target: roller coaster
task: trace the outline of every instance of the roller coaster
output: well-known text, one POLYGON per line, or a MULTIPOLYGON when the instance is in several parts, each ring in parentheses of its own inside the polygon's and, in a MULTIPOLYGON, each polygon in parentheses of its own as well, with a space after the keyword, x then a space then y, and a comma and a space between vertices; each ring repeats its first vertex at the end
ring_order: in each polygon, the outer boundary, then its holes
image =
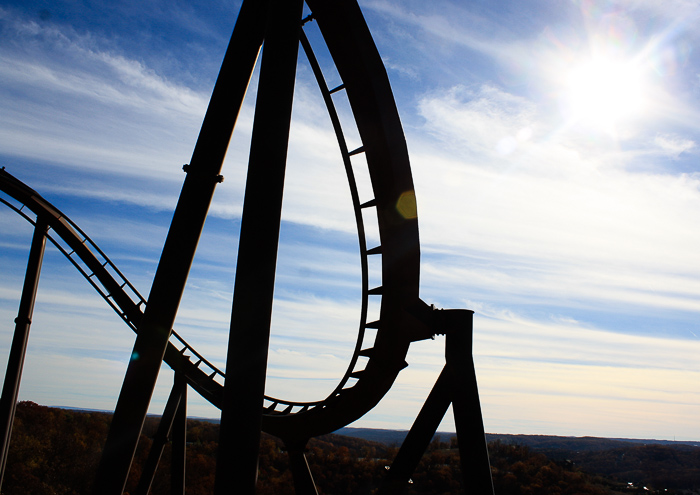
MULTIPOLYGON (((137 336, 133 352, 142 358, 130 361, 95 483, 95 494, 122 493, 161 362, 171 366, 181 387, 174 387, 163 421, 168 432, 176 410, 184 411, 187 385, 222 411, 216 493, 255 493, 257 454, 261 430, 281 438, 287 447, 297 493, 317 493, 303 454, 308 439, 338 430, 363 416, 383 398, 405 366, 410 343, 446 333, 446 366, 387 475, 381 493, 400 493, 451 402, 454 406, 463 475, 479 493, 493 493, 471 351, 471 310, 438 310, 418 298, 420 254, 415 196, 405 139, 386 72, 357 3, 353 0, 334 1, 306 0, 312 15, 302 18, 301 0, 244 0, 190 164, 183 167, 187 174, 148 300, 144 298, 100 248, 61 211, 7 171, 0 170, 0 201, 35 226, 35 233, 25 285, 16 328, 17 358, 10 358, 1 407, 6 426, 3 470, 17 393, 36 285, 45 239, 49 240, 73 265, 137 336), (346 372, 332 392, 321 401, 301 402, 263 395, 284 173, 298 46, 310 64, 332 124, 349 185, 357 228, 362 278, 360 318, 357 341, 346 372), (242 220, 226 371, 221 371, 171 329, 215 186, 221 181, 221 165, 261 46, 263 50, 242 220), (331 89, 303 27, 315 21, 343 83, 331 89), (343 96, 349 103, 363 145, 350 151, 334 101, 343 96), (357 188, 354 169, 364 162, 355 158, 363 154, 371 180, 373 197, 363 198, 357 188), (381 243, 367 247, 364 218, 376 218, 381 243), (369 256, 381 260, 381 286, 369 286, 369 256), (368 307, 371 297, 381 300, 379 320, 368 322, 368 307), (365 329, 377 330, 373 344, 365 347, 365 329)), ((149 479, 140 484, 141 492, 148 493, 149 479)))

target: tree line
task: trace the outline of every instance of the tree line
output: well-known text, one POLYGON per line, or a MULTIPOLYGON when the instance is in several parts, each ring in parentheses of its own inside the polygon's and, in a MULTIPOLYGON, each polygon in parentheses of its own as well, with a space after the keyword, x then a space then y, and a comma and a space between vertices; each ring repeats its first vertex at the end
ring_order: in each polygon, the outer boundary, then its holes
MULTIPOLYGON (((111 414, 51 408, 21 401, 18 405, 2 491, 2 495, 89 495, 111 418, 111 414)), ((509 444, 499 440, 489 443, 489 452, 496 495, 580 495, 607 495, 619 493, 694 493, 678 487, 655 485, 627 485, 628 481, 605 470, 605 460, 600 458, 596 475, 588 474, 570 460, 552 458, 521 445, 509 444)), ((357 438, 331 434, 314 439, 308 445, 307 459, 320 494, 375 494, 399 448, 357 438)), ((464 493, 464 483, 461 479, 456 438, 444 442, 436 437, 423 457, 406 491, 408 495, 447 495, 464 493)), ((186 495, 208 495, 213 493, 218 431, 218 424, 188 419, 187 434, 186 495)), ((293 482, 281 440, 263 434, 260 451, 258 495, 294 495, 293 482)), ((135 490, 160 418, 148 417, 127 484, 126 494, 135 490)), ((150 494, 170 494, 170 448, 166 446, 150 494)), ((647 464, 656 462, 669 472, 673 467, 660 452, 655 451, 645 458, 647 464)), ((639 457, 630 457, 632 465, 639 457)))

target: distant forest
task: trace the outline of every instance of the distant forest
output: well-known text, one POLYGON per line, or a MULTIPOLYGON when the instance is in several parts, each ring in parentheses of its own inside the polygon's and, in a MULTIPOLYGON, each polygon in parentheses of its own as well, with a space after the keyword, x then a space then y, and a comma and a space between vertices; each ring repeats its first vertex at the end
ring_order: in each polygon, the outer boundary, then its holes
MULTIPOLYGON (((496 495, 584 494, 599 495, 629 493, 700 495, 700 448, 691 446, 646 445, 624 444, 611 449, 576 449, 575 438, 566 449, 536 449, 512 443, 506 438, 489 442, 489 452, 496 495)), ((110 414, 51 408, 21 401, 18 405, 2 492, 3 495, 76 495, 89 494, 111 418, 110 414)), ((320 494, 374 494, 397 451, 397 446, 356 438, 331 434, 310 441, 307 457, 320 494)), ((430 494, 448 495, 465 493, 465 485, 460 477, 458 452, 455 437, 443 442, 437 435, 425 454, 405 493, 409 495, 430 494)), ((213 492, 218 425, 207 421, 188 420, 187 438, 186 491, 188 495, 209 495, 213 492)), ((281 442, 264 434, 261 445, 258 495, 294 495, 293 484, 281 442)), ((148 418, 127 485, 127 494, 135 489, 157 428, 158 418, 148 418)), ((170 449, 166 447, 151 491, 153 495, 170 494, 170 449)))

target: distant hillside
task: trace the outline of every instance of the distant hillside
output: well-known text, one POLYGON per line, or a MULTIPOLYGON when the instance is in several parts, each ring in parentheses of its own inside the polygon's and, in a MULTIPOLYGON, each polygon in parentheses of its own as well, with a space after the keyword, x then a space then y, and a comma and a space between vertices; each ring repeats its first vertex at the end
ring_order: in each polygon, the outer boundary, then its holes
MULTIPOLYGON (((363 439, 382 443, 389 446, 400 446, 408 432, 403 430, 375 429, 344 427, 333 433, 340 435, 363 439)), ((445 439, 447 439, 447 435, 455 435, 453 434, 445 434, 445 439)))
MULTIPOLYGON (((524 448, 535 454, 540 454, 561 465, 574 466, 584 472, 603 476, 630 489, 640 487, 644 493, 650 493, 645 487, 656 487, 658 492, 669 493, 700 494, 700 442, 675 442, 660 440, 615 439, 591 437, 567 437, 539 435, 486 434, 493 466, 505 447, 524 448)), ((400 446, 408 431, 353 428, 342 428, 337 434, 370 440, 392 446, 400 446)), ((450 443, 455 433, 441 432, 434 437, 439 441, 450 443)))
MULTIPOLYGON (((486 433, 487 442, 499 440, 507 444, 523 445, 535 450, 543 450, 558 449, 584 451, 594 451, 629 447, 629 443, 648 445, 685 446, 700 447, 700 441, 675 441, 651 439, 639 439, 592 437, 576 437, 545 435, 506 434, 486 433)), ((377 442, 390 446, 400 446, 407 434, 408 430, 399 430, 345 427, 334 432, 335 434, 377 442)), ((57 406, 49 406, 78 412, 111 414, 111 411, 57 406)), ((448 442, 457 435, 453 432, 437 432, 436 436, 442 441, 448 442)), ((220 423, 220 418, 211 418, 188 416, 188 419, 216 424, 220 423)), ((149 417, 158 418, 158 415, 149 414, 149 417)))
MULTIPOLYGON (((650 495, 700 495, 700 448, 692 445, 631 442, 619 439, 583 438, 530 435, 489 435, 489 454, 496 495, 605 495, 639 493, 650 495)), ((18 406, 2 491, 3 495, 88 495, 111 419, 111 413, 50 408, 23 401, 18 406)), ((307 458, 320 494, 349 495, 369 495, 379 487, 407 431, 344 428, 337 434, 324 435, 308 442, 307 458)), ((464 492, 459 465, 459 451, 453 433, 440 433, 429 446, 412 477, 413 483, 407 488, 407 495, 456 495, 464 492)), ((215 423, 188 419, 187 438, 187 495, 208 495, 213 493, 213 487, 219 426, 215 423)), ((282 441, 263 434, 260 451, 258 495, 293 495, 293 483, 282 441)), ((156 431, 159 417, 148 417, 127 485, 127 491, 133 493, 156 431)), ((166 446, 151 492, 155 495, 170 494, 169 462, 170 448, 166 446)))
MULTIPOLYGON (((91 487, 112 416, 102 412, 50 408, 23 401, 18 404, 2 495, 89 495, 91 487)), ((564 495, 620 495, 628 493, 624 484, 585 473, 570 463, 553 462, 544 455, 532 453, 527 447, 497 442, 491 445, 491 462, 494 486, 498 495, 546 495, 557 493, 564 495)), ((397 452, 397 448, 359 438, 332 434, 310 440, 306 456, 320 495, 369 495, 376 492, 386 477, 387 469, 397 452)), ((406 495, 461 495, 465 491, 459 468, 459 452, 450 441, 433 441, 423 456, 406 489, 406 495)), ((187 495, 211 495, 213 489, 219 425, 211 422, 187 420, 187 495)), ((260 445, 257 495, 294 495, 291 473, 288 468, 288 458, 281 441, 264 434, 260 445)), ((134 494, 158 424, 158 417, 148 417, 146 422, 125 491, 134 494)), ((170 446, 166 445, 150 491, 151 495, 166 495, 170 493, 170 446)), ((662 495, 659 490, 647 494, 662 495)))
MULTIPOLYGON (((700 442, 676 442, 665 440, 586 437, 570 437, 546 435, 499 434, 486 433, 487 442, 499 440, 506 444, 524 445, 534 450, 543 450, 558 449, 580 451, 597 451, 618 448, 628 448, 630 443, 646 445, 687 446, 700 447, 700 442)), ((334 432, 337 434, 379 442, 391 446, 400 446, 408 432, 404 430, 375 429, 346 427, 334 432)), ((438 432, 439 440, 448 442, 457 435, 452 432, 438 432)))

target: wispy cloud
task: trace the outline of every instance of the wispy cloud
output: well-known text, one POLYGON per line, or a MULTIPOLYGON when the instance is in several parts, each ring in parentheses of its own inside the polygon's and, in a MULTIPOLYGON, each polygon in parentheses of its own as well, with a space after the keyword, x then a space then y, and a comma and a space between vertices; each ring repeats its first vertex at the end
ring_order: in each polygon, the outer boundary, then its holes
MULTIPOLYGON (((428 250, 452 253, 447 264, 455 269, 464 263, 465 271, 438 269, 439 255, 435 259, 435 268, 445 280, 462 279, 464 285, 505 294, 528 294, 535 298, 547 298, 546 292, 561 294, 576 301, 614 301, 697 311, 698 286, 694 281, 700 273, 694 249, 700 242, 694 227, 700 205, 697 177, 668 170, 657 173, 635 172, 635 165, 647 159, 647 154, 620 152, 606 143, 580 142, 565 135, 553 136, 546 132, 547 125, 531 102, 490 87, 471 89, 458 87, 440 94, 432 94, 419 103, 426 128, 438 142, 451 144, 450 148, 422 147, 426 138, 416 135, 413 157, 422 223, 422 238, 428 250), (498 145, 509 138, 513 143, 505 156, 498 145)), ((659 145, 678 151, 692 149, 693 142, 665 137, 648 145, 648 151, 659 145)))
MULTIPOLYGON (((512 153, 521 144, 528 140, 532 135, 535 122, 535 109, 533 104, 525 99, 505 92, 493 86, 485 85, 479 88, 469 88, 462 86, 457 86, 440 93, 424 97, 420 100, 418 108, 426 123, 426 129, 442 142, 449 145, 450 149, 456 152, 458 148, 466 152, 505 155, 512 153)), ((462 159, 468 158, 462 154, 462 159)))
POLYGON ((209 97, 166 80, 139 62, 109 51, 90 35, 80 35, 67 28, 49 24, 40 25, 5 12, 2 20, 4 33, 8 40, 0 50, 3 71, 0 77, 4 94, 0 121, 3 150, 6 154, 95 170, 111 168, 115 173, 161 174, 190 154, 186 143, 178 142, 176 136, 187 133, 194 139, 209 97))
MULTIPOLYGON (((524 48, 512 30, 504 30, 502 26, 494 22, 487 15, 482 15, 448 2, 438 2, 428 5, 417 2, 413 5, 417 8, 406 8, 406 5, 386 0, 364 2, 365 7, 390 19, 390 33, 394 36, 403 38, 411 43, 411 47, 422 53, 420 45, 431 46, 433 50, 441 44, 453 47, 467 48, 476 52, 504 61, 514 60, 520 54, 524 54, 524 48), (440 44, 434 41, 440 39, 440 44), (422 44, 417 40, 423 40, 422 44)), ((378 32, 378 36, 386 36, 386 33, 378 32)))
POLYGON ((696 148, 696 143, 692 140, 673 135, 660 135, 655 136, 654 142, 662 151, 664 153, 674 158, 678 158, 683 153, 688 152, 696 148))

